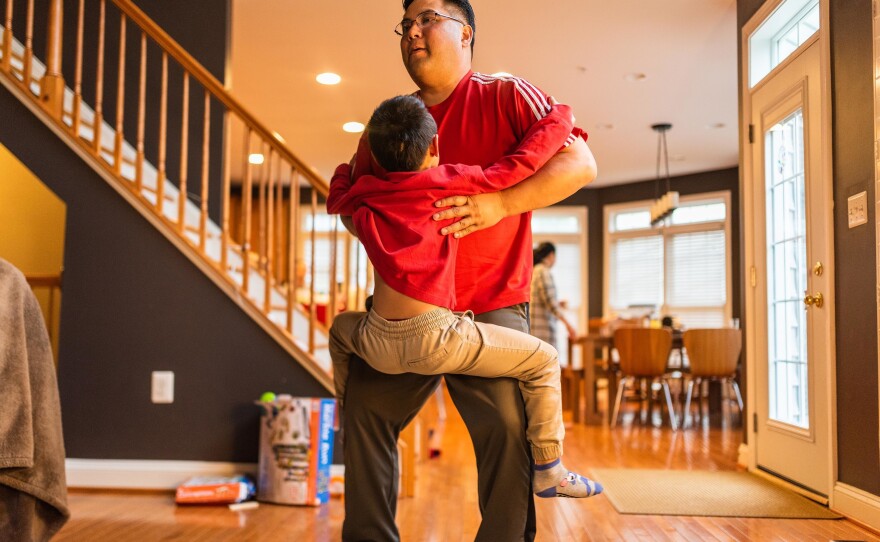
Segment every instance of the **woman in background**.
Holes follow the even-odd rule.
[[[558,348],[555,331],[557,319],[563,323],[566,327],[569,337],[574,338],[577,334],[575,329],[562,313],[566,303],[558,300],[554,281],[550,271],[556,260],[556,248],[551,242],[542,242],[533,251],[533,261],[534,267],[531,285],[531,300],[529,306],[529,311],[531,334]]]

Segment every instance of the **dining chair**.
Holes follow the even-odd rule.
[[[684,415],[683,426],[687,426],[690,419],[690,405],[695,384],[699,392],[704,381],[718,381],[729,384],[734,392],[741,416],[743,411],[743,402],[739,387],[735,379],[742,346],[742,333],[740,329],[730,328],[715,328],[713,329],[691,329],[684,332],[683,339],[684,347],[690,362],[690,372],[684,409]],[[702,404],[703,393],[699,393],[699,399]]]
[[[677,430],[677,419],[671,396],[666,368],[672,342],[672,333],[667,329],[642,328],[634,327],[621,327],[614,331],[614,346],[618,353],[620,366],[620,377],[610,426],[615,427],[619,416],[621,404],[624,399],[625,388],[629,384],[647,384],[649,394],[654,383],[658,382],[662,385],[671,427]]]

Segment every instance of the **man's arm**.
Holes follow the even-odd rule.
[[[517,215],[556,203],[571,195],[594,180],[597,174],[596,162],[587,144],[582,138],[578,136],[573,143],[555,155],[539,170],[533,175],[520,183],[500,191],[469,196],[451,196],[438,201],[435,205],[439,207],[450,207],[434,214],[433,219],[438,221],[459,217],[458,221],[440,230],[443,235],[452,234],[458,238],[494,225],[504,218]]]
[[[533,175],[574,138],[572,131],[574,127],[571,107],[561,104],[555,104],[547,115],[533,124],[515,149],[484,170],[485,179],[475,186],[478,192],[496,191],[509,188]]]

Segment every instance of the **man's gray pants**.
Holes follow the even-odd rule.
[[[411,374],[389,375],[374,370],[361,360],[352,358],[348,380],[344,413],[345,500],[344,541],[396,541],[400,539],[395,521],[399,476],[396,444],[401,429],[414,418],[439,383],[441,377]],[[465,421],[474,444],[478,471],[478,491],[482,522],[475,540],[499,542],[533,540],[536,528],[534,502],[531,487],[531,456],[525,436],[526,418],[518,381],[513,379],[492,379],[448,374],[446,381],[453,402]],[[527,303],[476,315],[476,320],[528,332]],[[431,499],[430,495],[416,497]]]

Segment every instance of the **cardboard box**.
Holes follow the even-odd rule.
[[[257,485],[257,499],[261,501],[283,504],[316,506],[327,502],[329,498],[330,465],[332,460],[334,439],[333,426],[335,410],[335,400],[318,398],[298,398],[280,394],[272,403],[259,403],[265,409],[261,419],[259,469]]]

